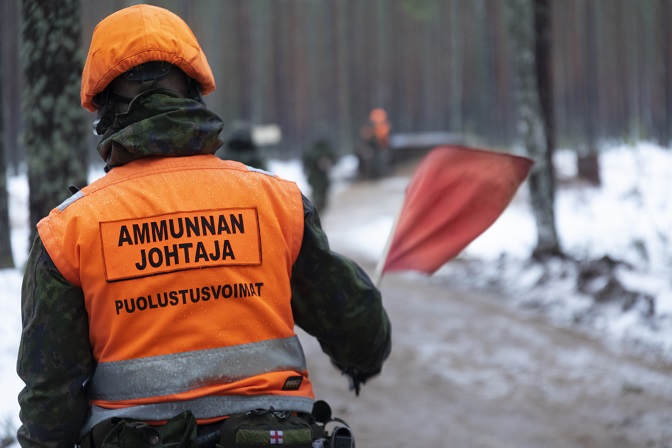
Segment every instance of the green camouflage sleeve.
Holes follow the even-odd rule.
[[[88,405],[84,384],[93,371],[94,363],[89,344],[88,321],[82,290],[66,281],[56,268],[38,236],[35,241],[30,254],[24,277],[22,289],[22,332],[17,363],[17,373],[26,385],[19,395],[21,425],[17,433],[19,444],[23,447],[72,447],[76,442],[87,413]]]
[[[304,197],[305,228],[301,250],[293,267],[292,280],[292,306],[296,324],[309,334],[317,338],[323,350],[335,365],[354,380],[355,391],[358,384],[379,373],[391,350],[391,329],[389,319],[383,306],[380,293],[365,272],[353,261],[330,250],[328,240],[322,229],[319,217],[313,204]]]

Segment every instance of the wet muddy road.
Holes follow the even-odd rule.
[[[625,448],[640,447],[655,448],[672,447],[672,366],[658,365],[633,355],[620,353],[581,333],[553,326],[542,318],[511,307],[492,294],[454,289],[440,280],[406,274],[386,275],[381,286],[393,327],[393,352],[381,375],[364,385],[358,398],[347,390],[347,380],[332,367],[314,340],[301,333],[317,397],[330,402],[335,414],[352,424],[358,448],[409,447],[472,447],[559,448],[576,447]],[[349,190],[339,193],[322,219],[334,249],[357,259],[371,275],[375,269],[374,261],[368,260],[344,243],[350,237],[344,220],[366,222],[390,212],[390,205],[399,203],[401,191],[375,184],[356,184]]]

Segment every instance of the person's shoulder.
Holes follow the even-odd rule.
[[[285,180],[273,173],[264,169],[253,166],[247,165],[245,165],[247,169],[251,172],[257,173],[268,176],[277,180]]]

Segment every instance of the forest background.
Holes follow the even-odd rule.
[[[217,81],[217,90],[206,98],[207,104],[229,124],[242,119],[256,125],[278,124],[283,139],[268,151],[280,157],[295,157],[318,135],[330,138],[342,155],[353,151],[359,137],[359,129],[374,106],[388,110],[394,134],[445,131],[476,136],[491,146],[505,148],[515,142],[517,120],[512,59],[515,49],[506,25],[507,2],[496,0],[217,0],[166,0],[148,2],[173,10],[191,26],[209,58]],[[548,0],[552,13],[549,25],[554,127],[558,145],[584,152],[595,151],[599,141],[652,139],[667,147],[672,127],[672,7],[668,0]],[[20,60],[22,16],[20,0],[0,1],[5,148],[9,166],[17,170],[25,155],[20,137],[22,129],[21,96],[25,83]],[[81,17],[81,59],[85,56],[95,24],[109,14],[138,1],[112,0],[78,0]],[[89,148],[96,146],[93,135]]]
[[[392,124],[393,155],[395,136],[448,135],[460,136],[456,141],[523,153],[535,161],[528,181],[539,241],[533,255],[536,260],[563,255],[555,223],[555,176],[552,154],[558,145],[577,152],[578,177],[596,186],[600,184],[599,150],[608,140],[653,141],[668,148],[672,118],[672,51],[670,22],[672,7],[664,0],[563,1],[555,0],[370,0],[366,1],[260,0],[199,1],[168,0],[152,2],[182,15],[202,42],[220,87],[206,101],[228,126],[242,120],[254,126],[274,125],[282,137],[264,150],[270,158],[298,158],[314,139],[329,139],[341,155],[356,152],[360,128],[372,108],[386,108]],[[44,216],[75,187],[87,184],[86,171],[94,159],[95,138],[86,129],[86,113],[77,107],[82,63],[95,24],[112,12],[138,1],[14,0],[0,3],[2,50],[0,54],[1,97],[0,186],[25,165],[30,189],[29,212],[31,229]],[[0,267],[12,267],[6,193],[0,189]]]

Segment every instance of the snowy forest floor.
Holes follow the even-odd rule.
[[[524,187],[498,221],[456,258],[431,277],[410,273],[384,276],[381,287],[393,328],[393,351],[380,376],[365,384],[359,397],[347,391],[347,381],[330,364],[313,339],[300,332],[317,396],[331,403],[335,415],[351,423],[359,448],[422,446],[493,447],[672,448],[672,287],[668,274],[672,260],[667,234],[672,226],[672,202],[668,200],[672,181],[672,153],[646,144],[607,150],[602,158],[604,186],[599,189],[573,184],[571,152],[558,153],[559,188],[557,202],[559,230],[569,258],[541,264],[528,261],[536,237]],[[414,167],[412,163],[397,167],[391,177],[374,182],[352,182],[352,164],[346,160],[322,220],[333,248],[359,261],[369,274],[373,274]],[[22,386],[14,370],[20,330],[20,269],[0,271],[0,314],[3,319],[0,334],[0,437],[13,434],[18,424],[17,395]],[[11,178],[10,183],[12,234],[19,266],[27,257],[27,187],[25,178]],[[294,181],[309,194],[298,161],[271,163],[271,170]]]

